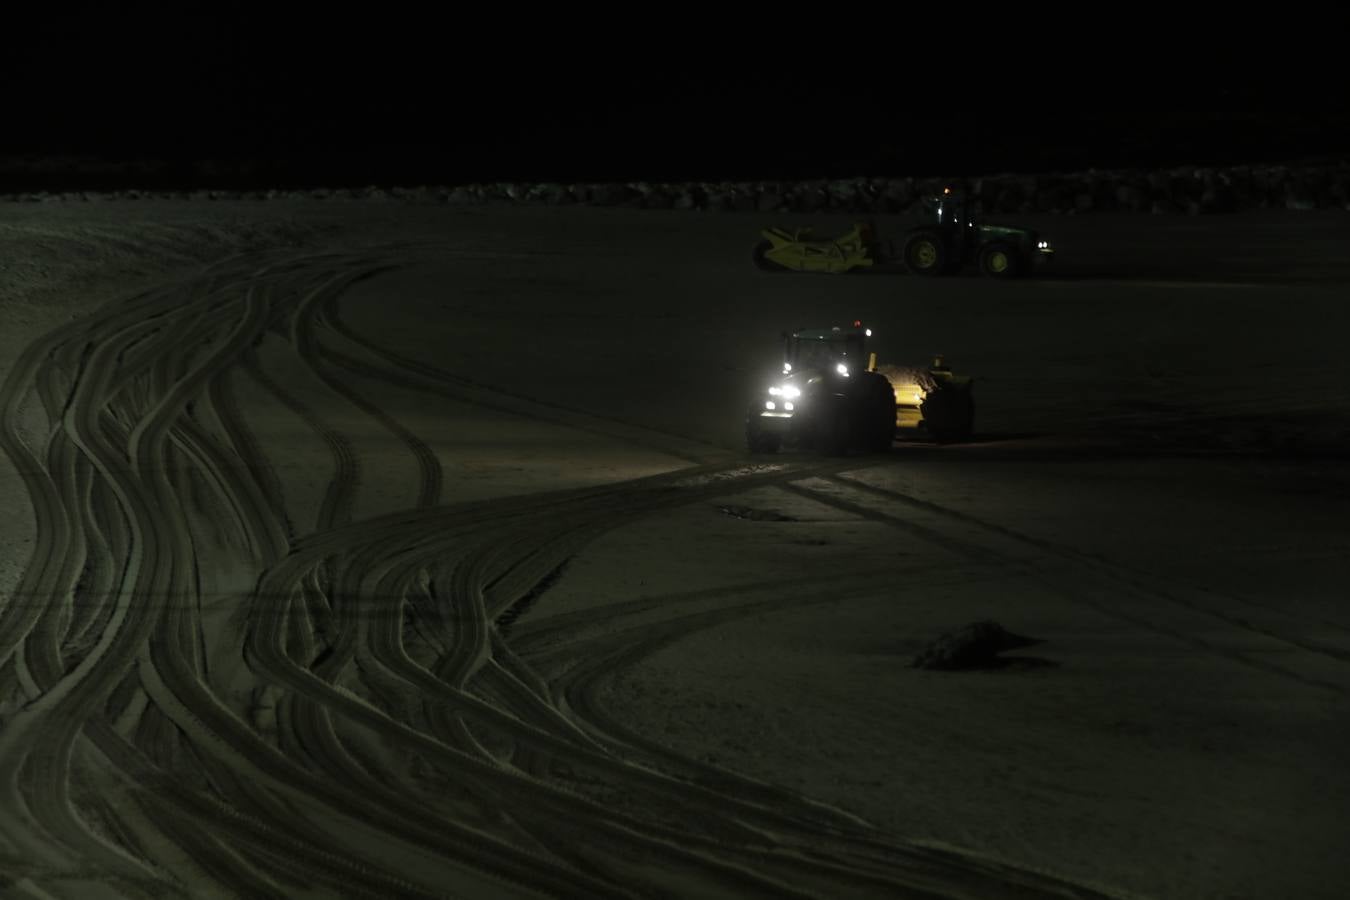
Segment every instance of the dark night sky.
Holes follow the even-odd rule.
[[[596,25],[559,24],[522,35],[517,23],[378,16],[369,9],[302,22],[191,14],[134,26],[108,12],[29,29],[4,57],[0,97],[7,110],[0,156],[72,154],[110,159],[144,157],[173,161],[249,158],[274,162],[296,179],[469,181],[502,178],[578,179],[913,174],[1259,161],[1350,153],[1350,112],[1335,58],[1289,61],[1252,45],[1181,33],[1165,41],[1099,33],[1051,40],[1034,32],[1017,39],[886,40],[875,28],[819,35],[820,22],[771,32],[721,30],[713,20],[604,34]],[[1201,43],[1229,48],[1202,56],[1194,48]]]

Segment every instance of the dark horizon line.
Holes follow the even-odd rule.
[[[188,122],[181,131],[127,129],[115,140],[86,125],[82,133],[31,128],[0,145],[0,192],[31,190],[93,190],[138,187],[169,190],[303,188],[510,182],[579,183],[726,181],[810,181],[848,178],[953,177],[1208,167],[1299,164],[1310,158],[1350,158],[1350,113],[1260,115],[1247,111],[1191,117],[1174,112],[1148,118],[1122,111],[1053,117],[929,117],[929,121],[869,120],[785,133],[772,115],[758,128],[722,109],[701,120],[670,129],[648,117],[623,130],[612,124],[594,129],[547,119],[528,126],[517,119],[500,118],[493,128],[439,133],[424,128],[330,136],[313,131],[320,126],[308,119],[295,120],[291,129],[275,130],[225,122],[219,135],[208,138]]]
[[[296,190],[426,186],[455,188],[477,184],[622,184],[638,182],[657,184],[771,182],[798,183],[860,179],[976,178],[999,175],[1049,176],[1101,172],[1155,171],[1182,168],[1288,167],[1350,164],[1350,152],[1288,154],[1251,158],[1222,154],[1190,154],[1177,158],[1122,164],[1117,160],[1060,159],[1054,163],[994,167],[937,163],[899,165],[860,160],[803,164],[786,167],[736,165],[678,168],[668,165],[602,169],[507,166],[498,168],[391,164],[387,159],[353,165],[309,163],[297,160],[217,159],[174,161],[143,159],[94,160],[70,156],[74,168],[34,168],[20,161],[34,157],[0,158],[0,193],[129,190],[189,191],[194,190]]]

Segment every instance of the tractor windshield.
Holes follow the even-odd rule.
[[[821,338],[795,337],[788,347],[788,361],[795,370],[832,368],[841,361],[851,367],[862,367],[865,362],[862,358],[863,347],[861,337],[850,335],[836,335],[829,338]]]
[[[939,224],[951,224],[958,225],[963,223],[967,219],[964,202],[956,197],[946,196],[937,200],[935,204],[935,211],[936,219]]]

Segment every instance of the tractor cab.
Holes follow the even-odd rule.
[[[943,193],[927,200],[925,206],[933,216],[937,225],[946,228],[954,228],[960,226],[974,227],[976,223],[973,207],[962,194],[954,193],[951,188],[944,188]]]
[[[860,321],[854,321],[852,328],[842,329],[838,326],[828,329],[803,329],[784,335],[784,375],[816,371],[849,378],[852,372],[868,370],[869,360],[866,350],[866,341],[872,330],[863,328]]]

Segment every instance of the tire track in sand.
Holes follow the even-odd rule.
[[[1092,895],[1060,881],[915,847],[805,798],[655,751],[605,717],[591,687],[609,671],[710,618],[693,615],[622,636],[635,641],[550,683],[500,632],[497,621],[590,541],[631,521],[752,488],[836,473],[857,463],[711,464],[632,482],[473,503],[444,498],[439,463],[428,445],[366,395],[372,380],[631,438],[632,429],[581,420],[399,359],[344,331],[335,311],[344,287],[373,270],[411,257],[389,254],[270,255],[217,266],[195,281],[129,300],[32,345],[0,390],[0,441],[21,470],[38,514],[41,542],[23,577],[28,600],[0,611],[0,663],[19,658],[31,701],[0,731],[0,837],[31,855],[35,884],[96,871],[125,895],[173,893],[203,879],[237,895],[294,893],[313,885],[370,896],[439,896],[458,892],[579,897],[656,895],[674,878],[685,892],[709,896]],[[264,372],[260,354],[282,341],[335,398],[402,443],[418,466],[417,509],[351,522],[361,463],[349,438]],[[280,480],[253,433],[241,373],[321,438],[336,469],[313,534],[288,530]],[[218,508],[255,552],[256,584],[232,626],[209,626],[200,609],[202,567],[233,559],[207,508]],[[94,783],[89,760],[102,758],[136,800],[123,819],[112,804],[89,806],[70,787]],[[83,555],[109,595],[75,616],[68,567]],[[34,395],[53,422],[42,457],[29,451],[19,431],[22,406]],[[212,683],[206,660],[232,656],[248,663],[227,683]],[[619,641],[624,617],[596,616],[585,627]],[[215,432],[189,410],[195,402],[220,423]]]

